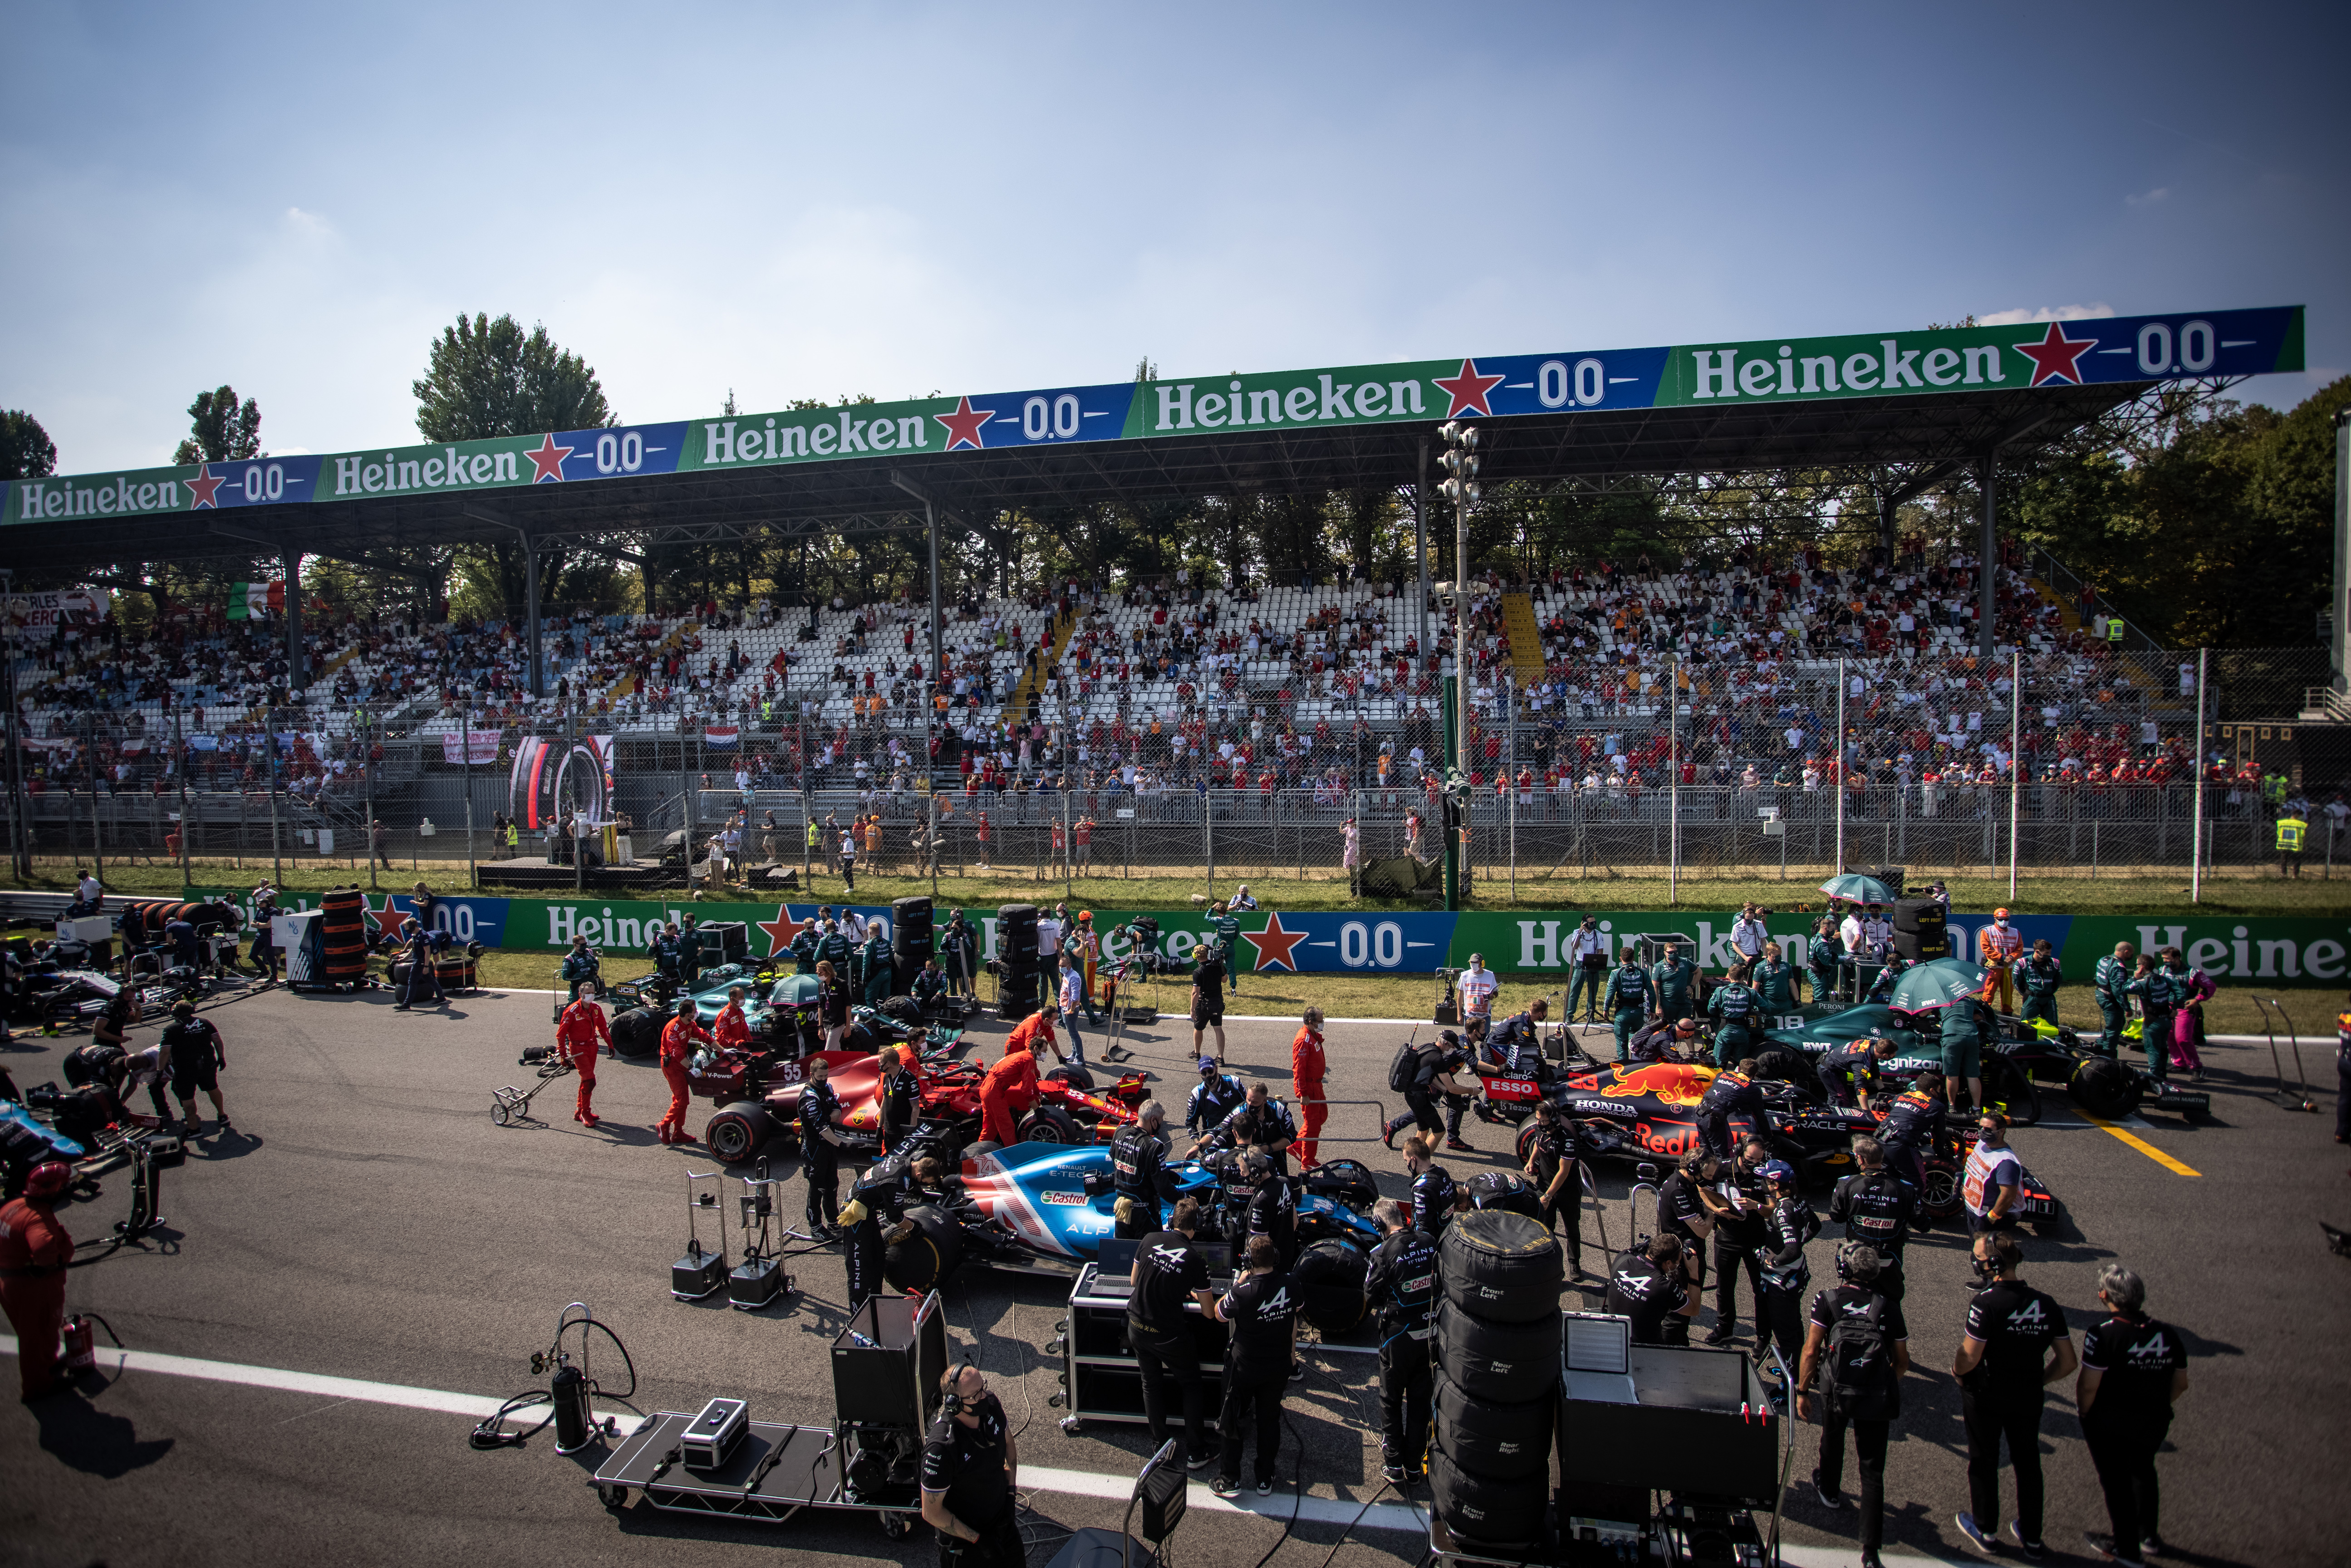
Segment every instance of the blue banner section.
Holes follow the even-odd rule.
[[[1136,383],[1130,382],[999,393],[961,400],[956,414],[932,416],[935,422],[946,425],[948,449],[969,444],[976,431],[977,445],[987,448],[1113,440],[1123,437]]]
[[[1671,350],[1664,347],[1587,352],[1481,358],[1473,364],[1483,378],[1501,378],[1484,396],[1495,417],[1573,410],[1583,411],[1653,407]]]

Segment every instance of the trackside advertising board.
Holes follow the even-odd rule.
[[[1645,935],[1679,936],[1703,967],[1718,974],[1732,961],[1729,913],[1550,911],[1406,914],[1259,911],[1243,915],[1239,963],[1246,972],[1428,974],[1440,966],[1462,967],[1473,952],[1497,971],[1535,977],[1569,971],[1568,939],[1588,915],[1614,948]],[[2158,915],[2037,915],[2024,911],[2014,921],[2027,942],[2048,938],[2073,982],[2087,983],[2097,959],[2124,941],[2143,952],[2172,945],[2216,978],[2286,983],[2337,983],[2351,976],[2351,917],[2203,917],[2174,912]],[[694,914],[703,922],[745,922],[755,956],[781,951],[816,919],[817,904],[660,903],[645,901],[556,901],[455,896],[436,899],[433,923],[457,939],[517,951],[543,950],[553,961],[580,935],[610,959],[643,953],[659,925]],[[1106,936],[1141,912],[1159,921],[1163,956],[1183,960],[1213,933],[1197,910],[1114,911],[1094,904],[1094,928]],[[1805,964],[1813,915],[1773,913],[1766,929],[1793,964]],[[370,936],[399,925],[413,909],[407,894],[366,894]],[[1991,920],[1985,912],[1953,914],[1953,942],[1973,956],[1976,933]],[[998,923],[992,911],[972,911],[986,958],[995,955]],[[189,892],[186,896],[250,905],[247,892],[228,889]],[[889,930],[889,907],[857,905],[858,912]],[[287,908],[316,907],[316,894],[287,894],[280,901]],[[1123,940],[1105,940],[1113,960],[1128,954]]]
[[[2304,369],[2304,307],[2293,307],[1624,350],[1567,350],[1045,388],[551,433],[542,434],[9,481],[0,486],[0,525],[448,494],[661,475],[1144,438],[1184,439],[1241,428],[1288,430],[1668,407],[1769,404],[2259,374]]]

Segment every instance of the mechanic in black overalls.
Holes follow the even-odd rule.
[[[1204,1469],[1215,1456],[1206,1437],[1205,1411],[1206,1391],[1193,1322],[1184,1309],[1187,1297],[1197,1302],[1204,1317],[1213,1312],[1214,1297],[1205,1260],[1192,1242],[1201,1219],[1198,1200],[1187,1196],[1176,1201],[1168,1229],[1143,1238],[1135,1256],[1127,1311],[1127,1334],[1140,1370],[1145,1417],[1155,1448],[1167,1441],[1164,1382],[1172,1376],[1183,1389],[1187,1469]]]
[[[1944,1080],[1938,1072],[1922,1073],[1908,1089],[1894,1099],[1878,1129],[1877,1140],[1885,1150],[1888,1168],[1923,1195],[1924,1186],[1922,1155],[1939,1146],[1945,1138],[1947,1110],[1944,1099]]]
[[[1164,1135],[1165,1106],[1155,1099],[1141,1105],[1136,1120],[1119,1131],[1110,1148],[1118,1215],[1113,1234],[1119,1239],[1142,1239],[1162,1230],[1162,1201],[1176,1199],[1178,1191],[1173,1176],[1165,1169]]]
[[[1276,1163],[1276,1157],[1260,1149],[1242,1156],[1242,1169],[1251,1186],[1243,1228],[1246,1239],[1264,1236],[1273,1243],[1279,1255],[1280,1270],[1285,1273],[1294,1265],[1297,1252],[1295,1199],[1288,1178]]]
[[[1761,1173],[1770,1155],[1761,1140],[1750,1139],[1741,1147],[1736,1160],[1725,1166],[1719,1187],[1729,1207],[1717,1218],[1715,1228],[1715,1323],[1704,1343],[1719,1345],[1732,1338],[1737,1331],[1737,1279],[1742,1268],[1746,1272],[1761,1330],[1763,1287],[1762,1250],[1771,1199]]]
[[[838,1147],[833,1139],[833,1129],[844,1124],[846,1113],[835,1089],[829,1082],[829,1066],[821,1057],[811,1057],[808,1062],[808,1077],[798,1103],[808,1194],[804,1216],[811,1239],[832,1240],[838,1236]]]
[[[1405,1141],[1405,1168],[1410,1186],[1414,1221],[1418,1228],[1439,1241],[1451,1220],[1458,1186],[1447,1168],[1433,1162],[1437,1142],[1431,1133],[1415,1133]]]
[[[1243,1104],[1193,1145],[1190,1157],[1227,1148],[1261,1153],[1267,1156],[1277,1173],[1286,1178],[1290,1175],[1288,1151],[1298,1139],[1295,1121],[1287,1104],[1271,1097],[1264,1080],[1249,1083]]]
[[[917,1124],[919,1090],[914,1074],[905,1068],[906,1048],[894,1045],[884,1048],[879,1056],[883,1074],[877,1087],[878,1110],[882,1152],[885,1155],[897,1149]]]
[[[1718,1072],[1700,1100],[1694,1114],[1701,1146],[1727,1160],[1732,1156],[1734,1145],[1729,1122],[1734,1115],[1744,1114],[1759,1131],[1763,1124],[1764,1103],[1761,1092],[1752,1082],[1757,1065],[1753,1059],[1745,1059],[1733,1067]]]
[[[1825,1095],[1832,1103],[1845,1105],[1866,1105],[1876,1092],[1882,1064],[1894,1054],[1894,1044],[1874,1031],[1870,1036],[1833,1048],[1821,1056],[1815,1067]]]
[[[1536,1106],[1536,1124],[1523,1172],[1534,1185],[1541,1205],[1540,1216],[1546,1228],[1558,1231],[1562,1218],[1566,1223],[1562,1238],[1568,1257],[1570,1283],[1582,1278],[1580,1222],[1583,1193],[1583,1176],[1577,1129],[1554,1103],[1545,1100]]]
[[[1631,1321],[1630,1337],[1634,1343],[1687,1345],[1689,1322],[1698,1309],[1698,1293],[1685,1281],[1681,1242],[1669,1233],[1652,1237],[1644,1250],[1625,1253],[1614,1261],[1602,1311]]]
[[[1510,1017],[1489,1032],[1483,1043],[1489,1060],[1479,1066],[1500,1074],[1532,1079],[1541,1083],[1551,1076],[1541,1049],[1541,1028],[1547,1019],[1548,1001],[1538,998],[1529,1009]]]
[[[1696,1017],[1686,1014],[1674,1019],[1662,1017],[1650,1020],[1627,1042],[1631,1066],[1635,1067],[1667,1061],[1688,1061],[1696,1060],[1700,1049],[1701,1023]]]
[[[1405,1223],[1401,1204],[1384,1197],[1374,1204],[1373,1218],[1384,1235],[1368,1261],[1365,1283],[1367,1300],[1377,1315],[1380,1340],[1379,1364],[1384,1480],[1403,1486],[1420,1471],[1424,1461],[1433,1386],[1430,1344],[1437,1294],[1437,1245],[1429,1234]]]

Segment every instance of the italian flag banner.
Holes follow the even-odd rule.
[[[285,612],[285,584],[282,580],[265,583],[252,582],[233,584],[229,594],[227,618],[234,621],[258,619]]]

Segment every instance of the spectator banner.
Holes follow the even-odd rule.
[[[93,626],[102,622],[111,610],[111,595],[105,591],[72,590],[12,595],[5,603],[8,620],[20,628],[53,628],[59,625]]]
[[[1568,974],[1567,939],[1588,914],[1615,947],[1643,936],[1676,936],[1689,943],[1688,956],[1716,976],[1732,962],[1729,914],[1555,910],[1471,913],[1258,912],[1244,916],[1235,967],[1243,974],[1382,972],[1424,975],[1481,954],[1489,968],[1535,983]],[[2189,962],[2221,981],[2337,982],[2351,975],[2351,922],[2327,918],[2183,916],[2161,915],[2019,915],[2014,922],[2027,943],[2050,939],[2071,984],[2088,984],[2097,959],[2126,941],[2141,953],[2179,946]],[[458,939],[558,956],[580,935],[611,958],[642,955],[653,931],[692,912],[703,922],[745,922],[755,956],[779,953],[814,922],[819,904],[596,900],[550,901],[465,896],[436,899],[434,923]],[[1113,962],[1129,956],[1129,946],[1111,934],[1143,912],[1159,922],[1161,956],[1187,964],[1214,932],[1199,910],[1113,911],[1096,904],[1094,925]],[[1805,967],[1813,915],[1775,911],[1766,916],[1767,931],[1792,964]],[[1974,955],[1976,933],[1991,920],[1988,912],[1953,915],[1949,927],[1955,949]],[[411,907],[406,895],[369,894],[371,930]],[[996,920],[974,919],[983,960],[995,955]],[[852,907],[889,932],[889,906],[830,904],[838,913]],[[185,897],[248,904],[245,890],[191,890]],[[313,907],[310,895],[280,894],[287,909]]]
[[[497,758],[501,732],[495,730],[471,730],[461,736],[455,732],[444,732],[441,737],[445,762],[454,765],[470,764],[480,765],[495,762]]]
[[[1572,350],[982,393],[394,448],[9,481],[0,488],[0,522],[10,524],[499,489],[671,473],[1218,433],[1234,429],[1358,426],[1467,416],[1495,418],[1689,405],[1763,404],[2093,384],[2147,383],[2182,377],[2233,377],[2304,369],[2304,308],[2294,307],[1625,350]]]
[[[225,614],[230,621],[255,620],[284,613],[286,586],[283,580],[266,582],[235,583],[231,586]]]

